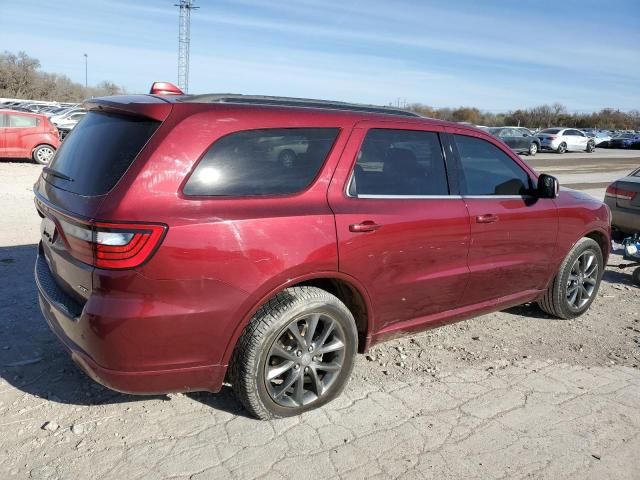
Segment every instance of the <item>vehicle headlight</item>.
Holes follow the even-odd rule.
[[[636,244],[628,244],[626,245],[625,246],[625,254],[631,256],[635,256],[638,251]]]

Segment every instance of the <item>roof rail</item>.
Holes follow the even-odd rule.
[[[416,113],[396,108],[370,105],[364,105],[344,102],[287,97],[233,94],[207,94],[203,95],[191,95],[178,98],[175,101],[187,103],[226,103],[256,105],[311,108],[348,111],[368,113],[377,113],[413,117],[421,117]]]

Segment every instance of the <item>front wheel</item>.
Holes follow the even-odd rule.
[[[529,148],[528,153],[530,156],[534,156],[536,155],[538,151],[538,147],[537,143],[533,142],[532,142]]]
[[[33,150],[32,157],[35,162],[42,165],[48,165],[54,156],[55,154],[55,148],[49,145],[39,145]]]
[[[547,313],[562,319],[569,319],[577,317],[587,311],[597,294],[604,268],[602,251],[597,242],[590,238],[582,238],[572,249],[563,262],[558,273],[552,282],[544,296],[538,302],[539,307]]]
[[[321,406],[337,397],[342,391],[351,373],[357,348],[357,332],[352,314],[338,298],[319,288],[305,286],[288,288],[277,295],[257,312],[239,339],[231,362],[229,375],[235,394],[247,410],[257,418],[266,419],[293,416]]]
[[[558,146],[558,147],[556,151],[560,154],[564,154],[567,150],[567,144],[563,142]]]

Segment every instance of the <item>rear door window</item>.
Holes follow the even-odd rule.
[[[461,135],[454,135],[456,145],[459,153],[463,175],[461,188],[463,195],[474,196],[522,196],[531,193],[532,184],[528,174],[511,158],[507,154],[491,143],[479,138]]]
[[[363,198],[380,196],[384,197],[423,196],[443,196],[449,194],[444,158],[438,134],[433,132],[387,129],[372,129],[367,134],[360,150],[349,187],[349,195]]]
[[[96,196],[108,193],[115,185],[129,167],[160,124],[160,122],[144,118],[100,112],[89,112],[65,139],[49,167],[72,180],[68,180],[51,174],[45,174],[46,181],[62,189],[84,196]]]
[[[300,192],[309,186],[320,170],[332,147],[339,132],[338,128],[279,128],[242,131],[230,134],[216,141],[205,154],[188,180],[183,190],[186,196],[241,196],[284,195]]]

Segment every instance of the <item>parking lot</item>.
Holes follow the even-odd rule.
[[[31,163],[2,161],[0,165],[0,413],[0,478],[70,479],[81,478],[103,479],[332,478],[509,478],[637,478],[640,462],[640,291],[631,284],[630,274],[609,266],[596,301],[589,312],[576,320],[562,321],[549,318],[534,306],[527,305],[386,343],[358,357],[352,380],[340,398],[323,408],[295,418],[266,422],[249,419],[227,389],[216,395],[204,393],[141,397],[119,394],[94,383],[75,366],[40,317],[32,271],[40,221],[34,209],[31,188],[42,167]],[[557,176],[562,184],[602,198],[606,184],[640,165],[640,151],[597,150],[594,154],[542,154],[525,158],[539,171]],[[609,263],[620,263],[616,253]]]

